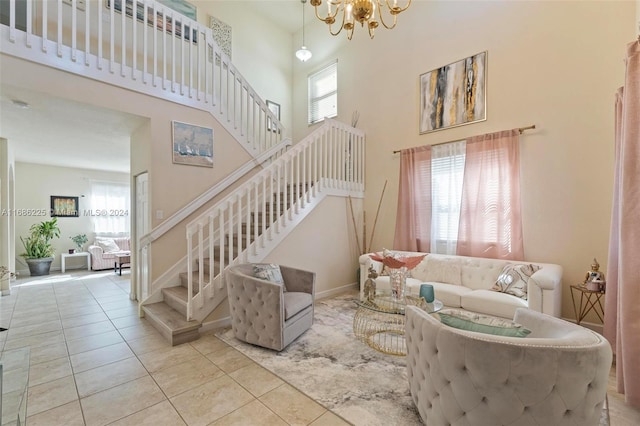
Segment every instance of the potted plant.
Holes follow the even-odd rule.
[[[76,244],[78,252],[82,252],[83,251],[83,247],[88,241],[86,234],[79,234],[69,238]]]
[[[49,274],[51,263],[54,259],[54,251],[51,241],[55,238],[60,238],[60,230],[57,224],[57,218],[55,217],[49,221],[45,221],[31,226],[29,235],[26,238],[20,237],[26,252],[20,255],[25,258],[32,276],[47,275]]]

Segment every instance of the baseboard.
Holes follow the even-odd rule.
[[[200,329],[201,334],[230,326],[231,324],[231,318],[228,316],[223,318],[204,323],[202,323],[202,327]]]
[[[352,283],[344,286],[339,287],[324,291],[316,293],[314,298],[317,300],[323,299],[335,296],[342,293],[349,291],[358,290],[359,288],[358,283]]]
[[[603,334],[603,324],[599,324],[582,321],[580,324],[582,326],[596,332],[600,334]],[[567,318],[561,318],[567,321],[575,324],[577,320],[573,319]]]

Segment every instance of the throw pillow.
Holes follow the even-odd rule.
[[[439,315],[442,323],[452,327],[464,330],[496,335],[512,337],[525,337],[532,332],[520,324],[509,320],[471,312],[451,309],[440,311]]]
[[[257,264],[253,266],[254,277],[277,283],[282,285],[285,292],[287,288],[284,286],[284,282],[279,265],[275,264]]]
[[[457,285],[461,285],[461,266],[456,260],[440,259],[433,256],[429,255],[415,268],[413,276],[425,282],[436,282]]]
[[[112,253],[122,251],[112,238],[96,238],[95,243],[97,245],[102,248],[104,253]]]
[[[541,269],[541,267],[533,264],[507,264],[498,277],[496,282],[492,288],[492,290],[509,294],[519,297],[526,300],[528,297],[527,289],[528,281],[535,272]]]

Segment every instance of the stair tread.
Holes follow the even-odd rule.
[[[199,277],[199,270],[196,269],[192,271],[192,275],[194,279],[194,285],[195,287],[195,283]],[[203,273],[203,279],[208,282],[209,275],[207,270],[206,267]],[[188,272],[183,272],[179,273],[179,277],[183,277],[186,279],[188,276]]]
[[[172,296],[180,303],[186,305],[187,303],[187,295],[188,291],[186,287],[181,286],[172,287],[164,288],[162,290],[163,295],[168,295]]]
[[[199,329],[203,325],[199,322],[194,320],[188,321],[184,318],[184,316],[163,302],[159,302],[142,306],[145,314],[152,316],[164,326],[173,335],[195,330]]]

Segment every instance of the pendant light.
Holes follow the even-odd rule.
[[[296,51],[295,55],[300,61],[305,62],[311,58],[312,54],[305,45],[305,35],[304,37],[305,31],[304,26],[305,22],[304,17],[304,5],[306,2],[306,0],[301,0],[302,6],[303,4],[302,11],[302,45],[300,49]]]

